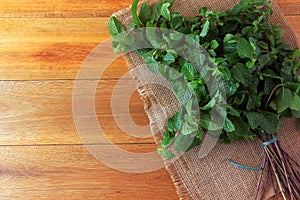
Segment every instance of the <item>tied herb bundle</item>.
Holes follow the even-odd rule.
[[[174,93],[180,104],[180,108],[176,114],[167,121],[159,152],[169,159],[175,156],[175,151],[186,151],[202,142],[203,133],[220,136],[223,143],[232,143],[238,140],[259,138],[263,143],[265,154],[263,165],[258,169],[263,169],[257,184],[256,200],[261,192],[262,199],[268,181],[262,182],[263,173],[266,173],[267,180],[272,180],[276,194],[280,192],[284,199],[300,199],[300,180],[297,162],[290,158],[288,154],[282,150],[277,140],[276,132],[281,127],[280,118],[285,117],[295,117],[300,119],[300,51],[283,42],[284,30],[277,25],[271,26],[268,22],[269,17],[272,13],[271,3],[264,0],[243,0],[233,8],[223,12],[217,11],[211,11],[204,7],[199,9],[199,15],[194,17],[185,17],[178,13],[170,13],[173,0],[164,0],[151,7],[146,3],[142,4],[138,13],[138,0],[134,0],[131,8],[133,21],[127,32],[115,16],[111,17],[108,24],[110,33],[114,38],[113,45],[116,51],[126,52],[133,50],[140,55],[153,73],[159,73],[163,76],[172,84]],[[200,51],[195,51],[198,46],[202,47]],[[229,159],[229,163],[237,164]],[[200,116],[194,113],[199,112]]]

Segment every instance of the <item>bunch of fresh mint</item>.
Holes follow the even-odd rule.
[[[176,44],[181,43],[182,50],[187,49],[187,41],[183,38],[173,36],[157,38],[153,30],[146,31],[147,35],[142,38],[147,41],[154,47],[135,51],[143,57],[151,70],[155,73],[159,72],[177,87],[176,72],[180,72],[189,81],[188,85],[200,103],[199,107],[201,112],[197,128],[198,133],[192,145],[199,144],[202,138],[202,131],[224,129],[221,135],[223,142],[230,143],[240,139],[251,139],[256,136],[265,137],[269,134],[275,134],[280,126],[280,117],[295,117],[300,118],[300,85],[299,64],[300,51],[283,42],[284,30],[277,25],[271,26],[267,21],[272,12],[269,1],[264,0],[243,0],[233,8],[224,12],[216,11],[211,11],[204,7],[199,10],[199,15],[194,17],[185,17],[177,13],[170,13],[169,8],[173,5],[173,0],[163,0],[152,8],[146,3],[142,3],[139,15],[136,10],[138,1],[134,1],[132,8],[132,16],[133,22],[130,26],[132,30],[142,27],[150,28],[157,27],[164,29],[170,29],[183,34],[197,42],[208,52],[211,61],[216,67],[222,79],[226,93],[227,114],[222,127],[211,125],[211,108],[216,105],[218,96],[212,96],[208,89],[203,76],[195,66],[180,56],[172,49],[162,49],[163,43],[172,43]],[[165,133],[162,143],[163,149],[171,143],[181,144],[173,140],[178,131],[192,123],[185,119],[189,104],[183,105],[185,112],[181,110],[167,122],[168,129]],[[125,45],[119,42],[117,36],[126,30],[123,26],[115,17],[111,17],[109,24],[109,31],[115,39],[114,44],[117,50],[128,50]],[[158,68],[161,66],[152,63],[166,64],[175,70],[166,71]],[[178,98],[189,95],[179,93],[188,89],[176,88],[175,93]],[[178,141],[190,136],[181,130],[182,137],[176,137]],[[192,54],[194,52],[183,52],[182,54]],[[178,145],[177,149],[183,149]]]
[[[159,73],[172,83],[175,94],[181,106],[180,110],[166,122],[167,129],[163,136],[159,152],[170,159],[174,156],[173,150],[185,151],[202,142],[202,132],[214,133],[220,131],[223,143],[230,143],[242,139],[251,139],[258,137],[264,142],[273,138],[280,127],[280,118],[285,117],[295,117],[300,119],[300,50],[293,48],[283,41],[284,30],[277,25],[272,26],[268,23],[270,15],[272,14],[271,3],[264,0],[242,0],[233,8],[223,12],[209,10],[205,7],[200,8],[198,17],[185,17],[178,13],[171,13],[170,9],[174,0],[163,0],[151,8],[147,3],[143,2],[138,14],[138,0],[134,0],[131,8],[133,21],[127,32],[123,26],[116,17],[111,17],[108,24],[110,33],[114,38],[113,44],[116,51],[128,51],[133,50],[140,55],[153,73]],[[300,198],[300,184],[299,173],[291,169],[292,163],[283,159],[282,155],[288,157],[278,146],[276,142],[265,150],[274,173],[279,177],[276,181],[281,189],[285,187],[293,198]],[[213,120],[217,115],[221,120]],[[194,113],[200,112],[200,117]]]

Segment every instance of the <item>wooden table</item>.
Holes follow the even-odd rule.
[[[0,0],[0,93],[0,199],[161,199],[177,199],[176,191],[167,172],[163,169],[141,174],[135,173],[126,173],[111,168],[101,163],[88,152],[80,139],[75,126],[72,113],[72,93],[76,75],[83,61],[96,46],[108,38],[107,21],[109,16],[114,12],[130,5],[132,0],[115,1],[101,0],[76,0],[72,1],[64,0],[51,1],[47,0],[30,1],[26,0]],[[108,67],[100,79],[95,98],[98,121],[110,141],[106,144],[87,144],[104,146],[115,144],[126,150],[138,153],[155,151],[156,147],[152,138],[137,138],[129,135],[118,128],[111,111],[110,99],[115,85],[120,81],[131,82],[128,78],[118,79],[129,70],[124,60],[120,58]],[[300,40],[300,0],[278,0],[288,20],[297,33]],[[144,113],[142,103],[137,93],[131,96],[129,108],[133,121],[142,126],[148,124],[148,119]],[[119,117],[126,119],[121,112]]]

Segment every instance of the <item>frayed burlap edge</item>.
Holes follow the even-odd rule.
[[[157,99],[152,87],[147,85],[141,80],[141,76],[139,71],[134,69],[139,65],[143,65],[142,59],[134,53],[129,53],[124,55],[128,65],[132,68],[131,72],[134,78],[139,81],[137,88],[140,95],[144,102],[145,111],[150,121],[151,130],[154,135],[155,142],[159,145],[161,140],[161,134],[165,128],[164,122],[176,112],[179,106],[176,100],[172,101],[175,105],[171,105],[171,111],[167,112]],[[202,197],[193,197],[193,192],[189,190],[185,182],[178,172],[178,166],[189,171],[188,164],[185,159],[178,159],[176,162],[177,169],[174,163],[164,160],[166,169],[167,169],[176,188],[177,193],[181,199],[198,199]],[[228,4],[224,3],[222,4],[217,1],[195,1],[191,0],[187,2],[178,0],[180,1],[176,1],[172,9],[176,11],[180,11],[183,15],[193,16],[196,12],[190,12],[190,9],[198,9],[202,6],[206,6],[210,9],[217,10],[224,10],[231,7],[239,1],[233,0]],[[292,29],[286,20],[278,5],[275,1],[272,1],[272,7],[274,11],[272,18],[270,19],[271,23],[279,23],[285,30],[284,40],[294,47],[299,46],[295,35]],[[132,22],[130,8],[126,8],[114,14],[126,27]],[[150,0],[146,2],[151,6],[160,1],[158,0]],[[189,9],[185,9],[188,5]]]

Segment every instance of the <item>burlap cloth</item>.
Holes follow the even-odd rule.
[[[261,143],[257,140],[253,141],[243,141],[237,142],[232,145],[217,144],[211,152],[204,159],[199,157],[199,146],[186,153],[174,162],[165,162],[165,165],[173,181],[180,199],[236,200],[242,200],[253,199],[257,182],[260,171],[249,171],[237,168],[225,161],[228,157],[237,162],[245,165],[257,167],[261,165],[263,158],[263,151]],[[151,130],[158,144],[159,144],[161,134],[165,129],[165,121],[175,113],[179,107],[178,101],[170,89],[170,85],[162,76],[153,74],[149,71],[140,57],[134,53],[130,53],[125,55],[128,65],[132,68],[131,72],[134,77],[139,80],[138,90],[144,102],[145,111],[150,119]],[[186,16],[196,16],[200,7],[205,6],[213,10],[225,10],[234,6],[239,0],[176,0],[171,11],[177,11]],[[296,129],[296,119],[284,119],[282,127],[278,134],[280,143],[285,150],[298,162],[300,158],[300,151],[298,143],[300,142],[300,133]],[[284,37],[285,41],[293,46],[297,46],[297,40],[293,31],[286,21],[277,3],[272,0],[272,6],[274,13],[271,19],[271,23],[278,23],[285,29],[285,33]],[[130,9],[127,8],[114,14],[126,27],[131,23],[131,16]],[[269,189],[266,199],[274,194],[272,189]],[[159,0],[148,0],[147,2],[152,5]]]

